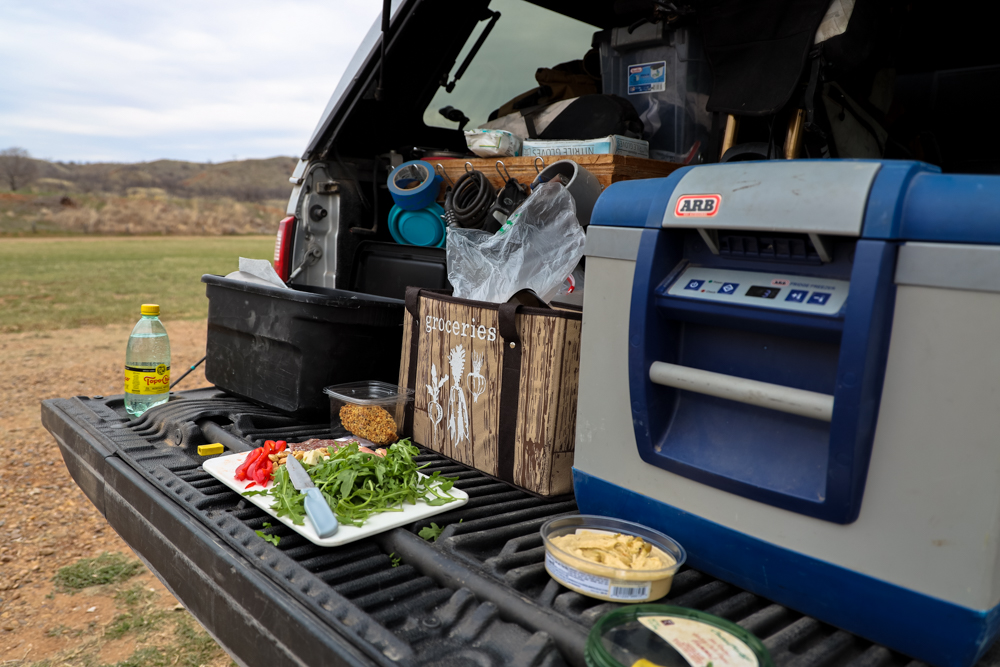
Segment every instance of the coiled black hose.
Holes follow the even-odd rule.
[[[481,228],[491,207],[495,203],[496,191],[493,185],[483,173],[477,170],[472,170],[465,173],[457,180],[454,186],[447,192],[444,206],[446,223],[451,227],[474,228]]]

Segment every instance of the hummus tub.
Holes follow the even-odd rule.
[[[595,598],[614,602],[637,603],[660,599],[669,592],[674,575],[685,562],[686,553],[682,546],[668,536],[636,523],[598,516],[576,515],[552,519],[542,526],[541,533],[546,550],[545,567],[552,578],[573,591]],[[561,548],[554,539],[571,534],[597,534],[612,535],[619,534],[640,538],[652,547],[652,553],[664,561],[664,566],[653,569],[632,569],[612,566],[588,560]]]

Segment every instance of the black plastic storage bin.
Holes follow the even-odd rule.
[[[452,289],[447,274],[446,249],[442,248],[423,247],[371,241],[363,241],[358,246],[353,264],[351,289],[362,293],[402,299],[408,286],[417,286],[429,289]]]
[[[326,416],[329,412],[329,399],[323,392],[324,386],[367,380],[397,382],[402,340],[403,300],[315,287],[288,289],[266,286],[210,275],[203,275],[209,306],[205,375],[209,382],[228,392],[297,416],[309,415]]]

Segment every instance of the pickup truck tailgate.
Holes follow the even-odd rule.
[[[126,418],[121,397],[53,399],[42,402],[42,422],[55,438],[73,478],[111,525],[171,591],[239,663],[250,667],[290,665],[433,665],[581,667],[587,630],[604,614],[620,605],[591,599],[565,589],[546,574],[539,528],[548,518],[577,511],[573,497],[542,500],[436,454],[424,451],[418,460],[459,480],[456,485],[471,496],[468,505],[432,519],[445,528],[435,543],[416,536],[426,522],[402,527],[344,547],[320,548],[281,526],[277,548],[255,534],[270,517],[202,471],[196,445],[222,440],[231,450],[261,445],[265,439],[301,440],[329,436],[329,424],[305,424],[211,388],[182,392],[134,422]],[[922,664],[686,567],[676,577],[670,595],[662,602],[704,610],[736,622],[763,639],[778,667],[884,667]],[[995,647],[979,664],[997,663]]]

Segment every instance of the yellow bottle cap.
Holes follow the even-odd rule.
[[[155,304],[143,304],[141,307],[141,315],[146,316],[158,316],[160,311],[159,305]]]
[[[198,446],[197,451],[200,456],[209,456],[223,453],[225,447],[220,443],[214,443]]]

